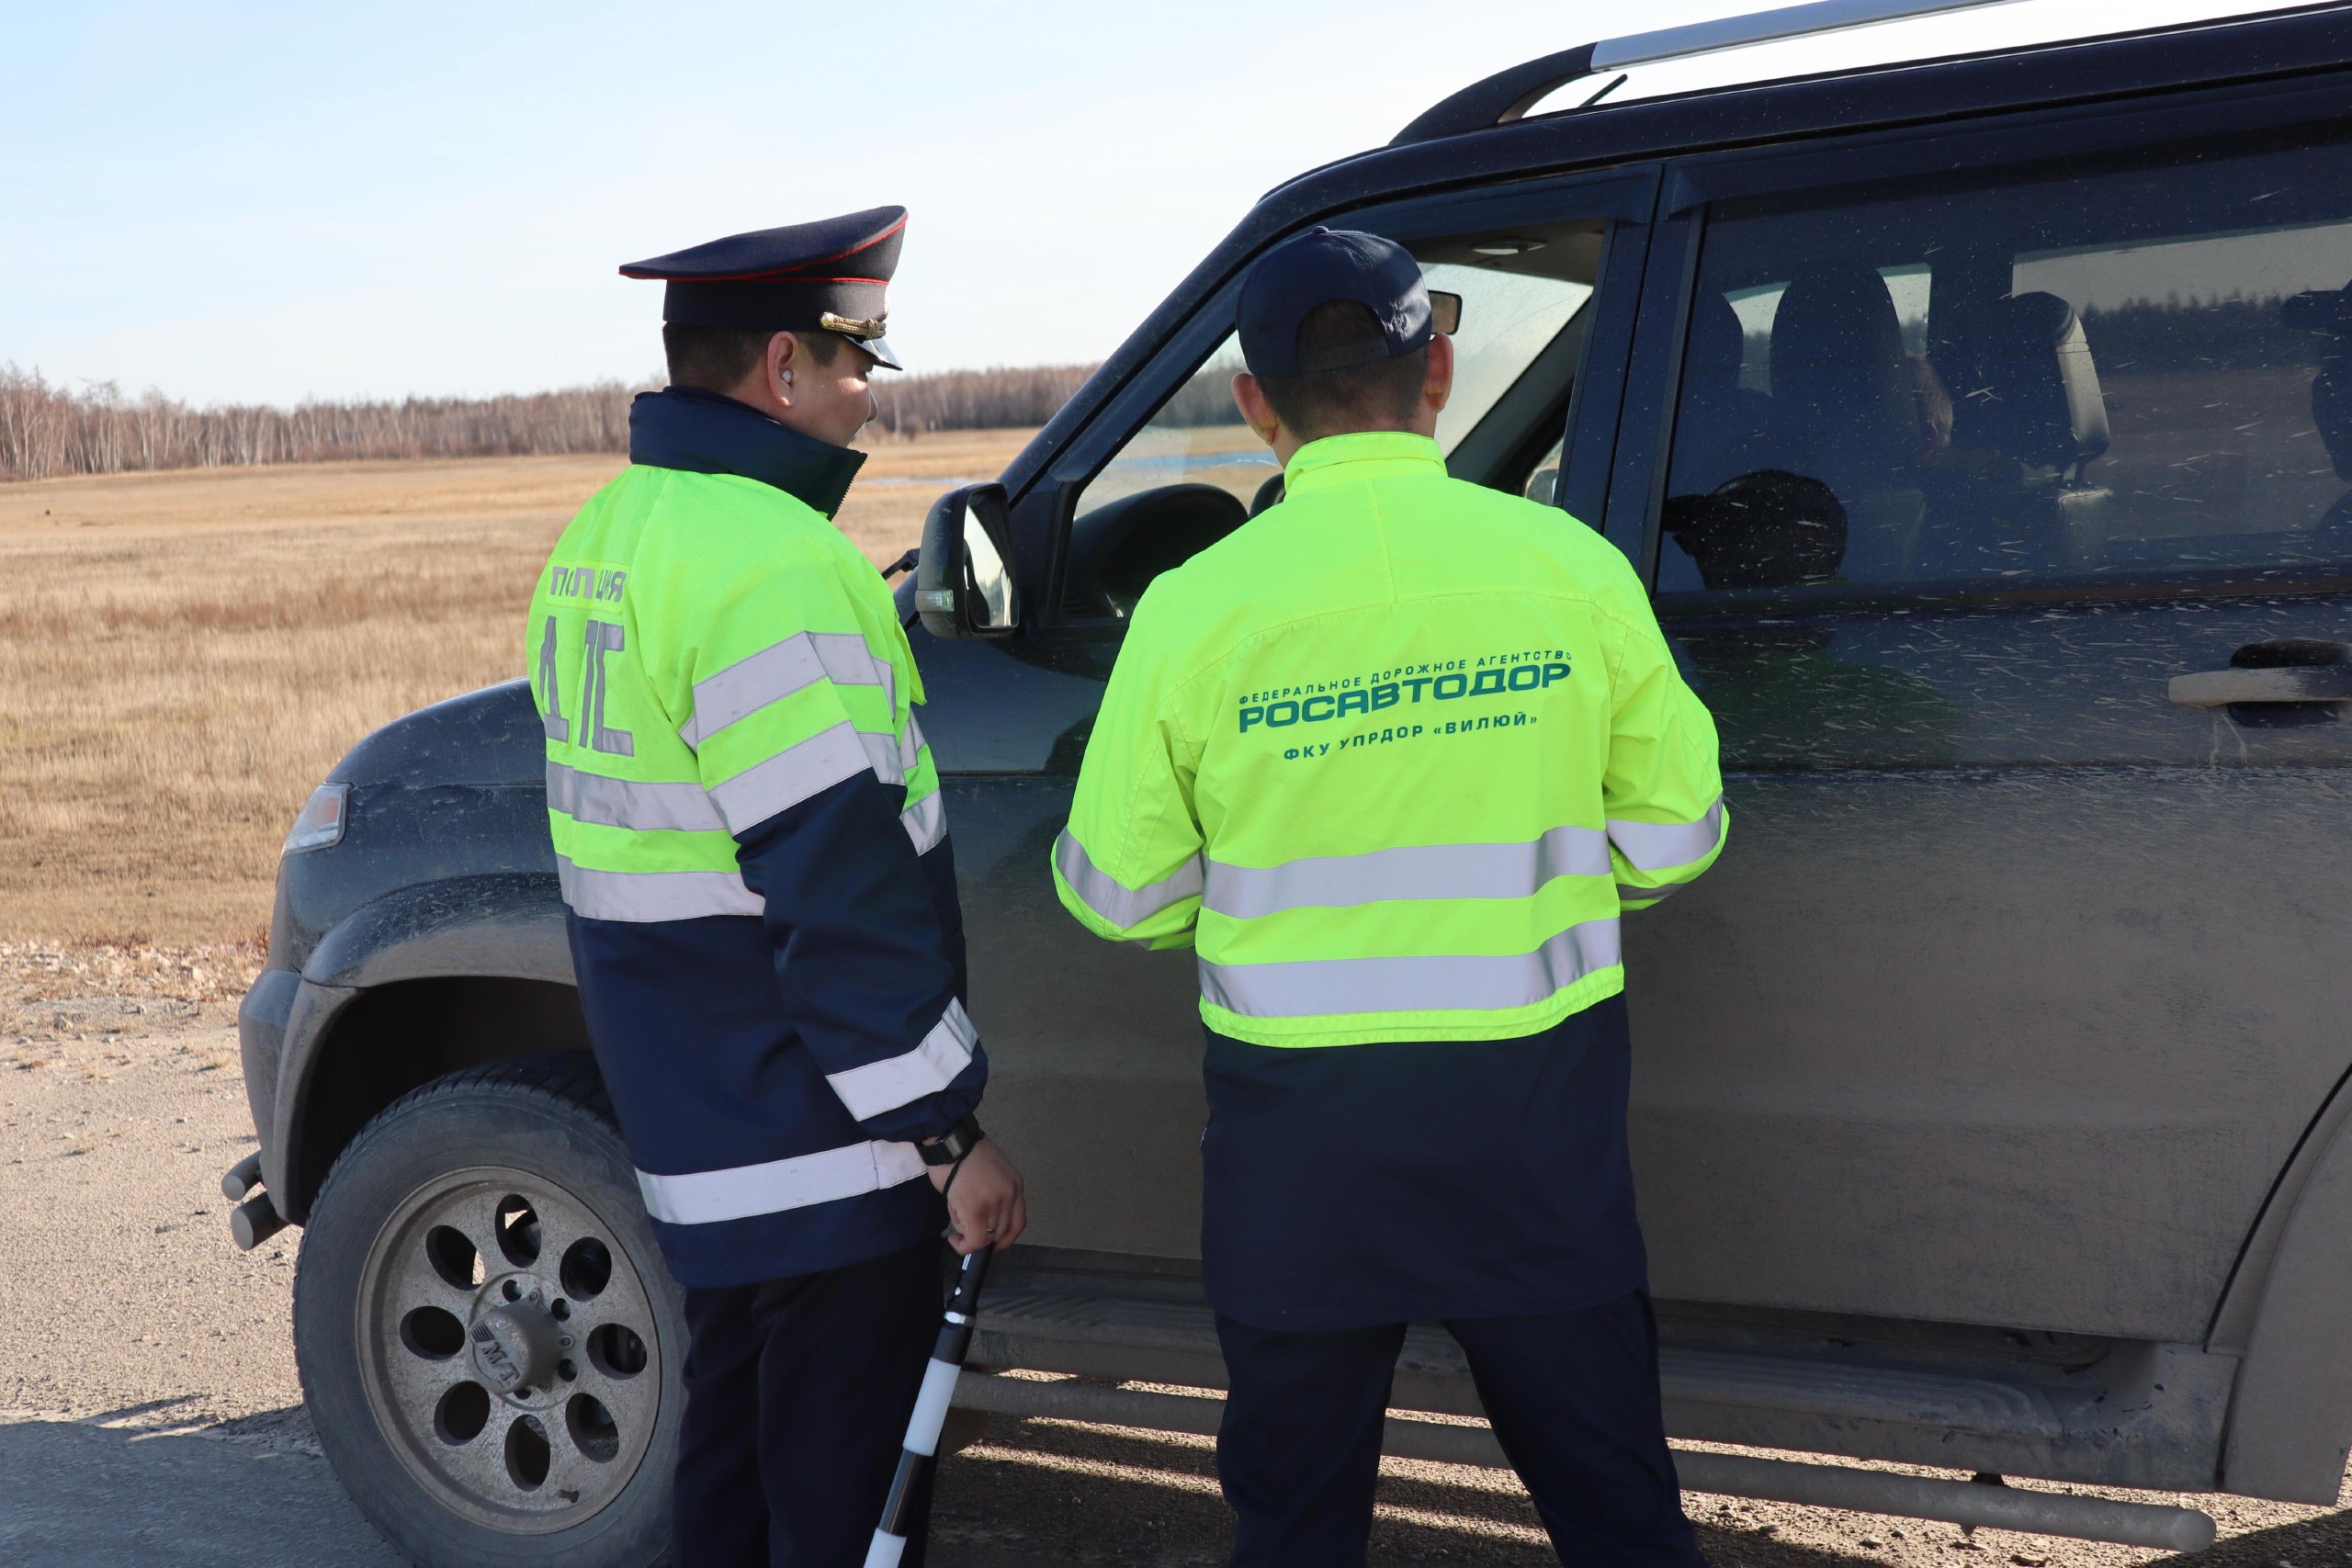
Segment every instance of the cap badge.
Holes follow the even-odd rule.
[[[823,329],[861,340],[877,339],[884,335],[887,313],[871,318],[851,319],[829,310],[820,314],[819,323]]]

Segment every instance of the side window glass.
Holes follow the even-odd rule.
[[[1565,436],[1555,442],[1538,461],[1520,488],[1520,493],[1526,498],[1546,505],[1559,504],[1559,470],[1564,458],[1565,440]]]
[[[1498,253],[1475,265],[1443,261],[1424,263],[1424,273],[1430,288],[1458,294],[1464,303],[1455,339],[1456,367],[1453,389],[1438,421],[1436,438],[1449,455],[1498,408],[1583,308],[1592,294],[1592,269],[1598,263],[1597,232],[1589,259],[1566,268],[1570,276],[1532,269],[1541,249],[1513,254],[1502,246],[1532,243],[1513,237],[1482,243]],[[1505,270],[1504,262],[1522,260],[1527,270]],[[1566,376],[1561,375],[1554,390],[1566,392]]]
[[[1271,453],[1241,421],[1229,388],[1233,374],[1244,367],[1236,336],[1230,334],[1087,483],[1077,500],[1067,558],[1064,613],[1074,617],[1125,617],[1153,578],[1222,538],[1281,498],[1281,476]],[[1604,224],[1589,221],[1411,243],[1431,288],[1461,295],[1454,391],[1437,426],[1438,445],[1450,456],[1473,440],[1502,447],[1531,446],[1545,420],[1562,425],[1584,318],[1600,261]],[[1513,473],[1510,488],[1548,502],[1555,487],[1561,447],[1557,440],[1530,472]]]
[[[1232,376],[1244,367],[1237,335],[1229,333],[1207,359],[1091,479],[1079,498],[1067,559],[1064,613],[1076,618],[1126,617],[1153,579],[1224,537],[1279,495],[1281,475],[1271,451],[1241,419],[1231,391]]]
[[[1247,504],[1276,471],[1272,453],[1243,423],[1230,389],[1233,375],[1245,368],[1237,334],[1227,333],[1209,357],[1126,443],[1087,486],[1080,501],[1080,515],[1143,492],[1188,484],[1212,485]]]
[[[2335,150],[2306,148],[2131,170],[1889,195],[1799,209],[1782,201],[1722,209],[1709,224],[1688,329],[1659,555],[1660,593],[1839,586],[1986,591],[2071,581],[2262,580],[2338,569],[2352,559],[2352,184]]]

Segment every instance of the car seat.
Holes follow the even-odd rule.
[[[1725,296],[1711,288],[1701,291],[1692,317],[1677,412],[1669,491],[1679,495],[1711,491],[1730,479],[1765,467],[1764,444],[1771,424],[1772,400],[1769,395],[1742,384],[1746,329]]]
[[[1930,565],[1952,575],[2032,570],[2091,571],[2103,560],[2112,492],[2087,481],[2085,470],[2109,447],[2109,422],[2093,355],[2080,318],[2068,301],[2052,293],[2030,292],[1992,301],[1944,355],[1956,369],[1952,445],[1956,454],[1975,459],[1953,464],[1956,481],[1937,497],[1931,524]]]
[[[1905,348],[1898,314],[1884,281],[1875,270],[1859,264],[1833,264],[1802,273],[1786,288],[1775,317],[1770,341],[1772,466],[1821,479],[1842,504],[1849,523],[1844,576],[1860,582],[1898,581],[1912,575],[1926,503],[1915,462],[1927,447],[1920,410],[1920,371]]]
[[[2341,289],[2307,291],[2283,301],[2278,318],[2281,327],[2320,334],[2319,367],[2311,387],[2312,418],[2338,479],[2352,479],[2352,283]],[[2325,558],[2352,557],[2352,491],[2338,498],[2319,519],[2315,531],[2317,548]]]

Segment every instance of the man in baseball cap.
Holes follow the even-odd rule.
[[[1236,1566],[1311,1568],[1363,1563],[1391,1378],[1409,1323],[1442,1321],[1465,1352],[1487,1416],[1567,1562],[1702,1568],[1663,1431],[1653,1328],[1627,1150],[1628,1040],[1618,920],[1698,877],[1722,849],[1724,827],[1713,721],[1678,673],[1634,572],[1611,545],[1560,510],[1448,477],[1435,431],[1453,385],[1455,299],[1430,293],[1411,254],[1374,233],[1313,229],[1267,252],[1238,290],[1239,409],[1284,467],[1285,499],[1152,583],[1136,605],[1094,728],[1052,869],[1065,907],[1102,937],[1196,951],[1207,1052],[1202,1258],[1229,1377],[1217,1466],[1238,1523]]]

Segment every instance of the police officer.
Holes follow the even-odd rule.
[[[1712,720],[1679,678],[1633,570],[1600,536],[1557,510],[1449,478],[1434,434],[1454,364],[1415,259],[1376,235],[1315,229],[1269,252],[1239,291],[1240,410],[1283,466],[1284,500],[1151,585],[1136,610],[1089,745],[1053,874],[1066,907],[1102,937],[1197,949],[1210,1119],[1204,1138],[1204,1269],[1230,1379],[1217,1463],[1238,1523],[1236,1565],[1363,1563],[1385,1404],[1408,1322],[1442,1320],[1462,1346],[1498,1439],[1528,1486],[1562,1559],[1581,1563],[1698,1564],[1661,1424],[1655,1337],[1625,1142],[1629,1052],[1618,916],[1671,894],[1715,859],[1725,832]]]
[[[890,596],[877,572],[830,522],[864,458],[844,445],[874,414],[869,372],[899,366],[884,340],[884,294],[904,235],[905,210],[887,208],[724,239],[621,268],[625,276],[667,279],[663,334],[672,384],[632,405],[629,465],[579,512],[553,549],[531,604],[526,651],[546,740],[549,818],[585,1020],[668,1264],[684,1287],[689,1330],[673,1531],[678,1568],[856,1563],[874,1530],[938,1319],[943,1224],[960,1251],[1011,1245],[1025,1223],[1021,1179],[975,1122],[988,1063],[966,1009],[961,920],[936,772],[914,714],[924,694]]]

